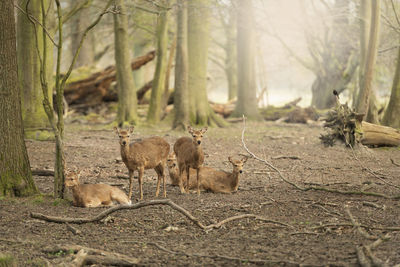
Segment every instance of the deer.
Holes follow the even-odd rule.
[[[189,169],[191,168],[196,170],[197,178],[197,194],[200,195],[200,172],[204,162],[204,155],[202,147],[202,140],[204,133],[208,130],[207,126],[199,130],[195,130],[190,126],[187,127],[189,133],[192,135],[192,138],[188,137],[182,137],[177,140],[174,145],[173,149],[176,156],[179,170],[179,185],[181,193],[185,193],[185,190],[183,186],[183,179],[182,175],[184,170],[186,171],[187,179],[186,185],[189,186],[190,173]]]
[[[229,162],[231,163],[233,168],[232,172],[221,171],[210,167],[204,166],[201,167],[201,173],[200,171],[201,178],[200,189],[206,191],[210,191],[216,193],[232,193],[238,191],[239,181],[239,177],[243,170],[244,164],[248,158],[244,156],[241,160],[236,160],[231,157],[228,157]],[[172,152],[168,157],[167,164],[172,185],[179,185],[179,171],[176,160],[175,156]],[[195,189],[197,185],[192,178],[189,182],[189,189]],[[193,169],[190,169],[190,174],[194,176],[197,171]],[[184,185],[188,185],[185,182]],[[183,176],[186,174],[184,172]]]
[[[140,200],[143,200],[143,190],[142,188],[144,171],[148,169],[154,169],[158,176],[156,193],[156,197],[159,196],[161,179],[163,180],[163,189],[164,197],[166,197],[165,168],[167,159],[170,149],[169,143],[164,139],[157,136],[146,138],[138,142],[130,143],[130,134],[133,134],[134,127],[129,127],[129,129],[125,130],[114,127],[114,129],[119,138],[120,149],[121,157],[129,172],[129,191],[128,198],[131,200],[133,188],[133,177],[134,171],[138,171],[139,175],[138,179],[139,185]]]
[[[131,204],[131,202],[128,198],[126,194],[120,189],[106,184],[80,184],[79,179],[80,175],[80,171],[67,171],[65,179],[65,187],[72,189],[73,199],[73,205],[79,207],[88,207],[113,206],[115,202],[122,204]]]

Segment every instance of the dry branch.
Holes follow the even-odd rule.
[[[361,228],[359,223],[357,223],[357,222],[351,213],[349,208],[346,204],[345,209],[345,210],[351,221],[353,225],[361,235],[367,239],[374,240],[376,240],[378,237],[371,235],[365,231]]]
[[[246,119],[243,114],[243,127],[241,140],[244,148],[251,157],[266,164],[269,168],[277,172],[281,180],[297,189],[301,191],[308,191],[312,190],[317,191],[322,191],[347,195],[365,195],[370,196],[381,197],[387,199],[400,199],[400,195],[390,196],[383,194],[374,192],[356,191],[344,191],[336,189],[331,189],[322,187],[314,186],[306,187],[302,187],[293,182],[290,181],[283,176],[280,170],[275,167],[270,163],[266,160],[259,157],[249,150],[244,140],[244,135],[246,127]]]
[[[50,222],[61,223],[71,223],[80,224],[94,222],[99,221],[106,217],[110,214],[117,211],[121,210],[132,209],[137,209],[148,206],[162,205],[166,205],[179,212],[189,219],[196,225],[202,229],[207,231],[208,230],[217,229],[221,227],[225,223],[240,219],[247,218],[252,218],[266,222],[291,227],[293,227],[289,225],[281,222],[268,219],[264,217],[253,214],[246,214],[238,215],[231,217],[225,219],[220,222],[208,225],[205,225],[199,221],[199,219],[195,217],[187,210],[168,199],[161,200],[153,200],[140,202],[136,204],[128,205],[118,205],[110,208],[91,218],[64,218],[52,216],[48,216],[43,214],[37,213],[31,213],[30,217]]]

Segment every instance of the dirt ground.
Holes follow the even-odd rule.
[[[185,208],[203,224],[208,225],[236,215],[249,214],[258,215],[271,221],[248,218],[229,222],[216,229],[204,231],[183,215],[167,206],[151,206],[133,210],[122,210],[111,214],[107,221],[72,225],[81,234],[75,234],[64,224],[46,222],[30,217],[30,211],[48,215],[73,218],[94,216],[108,208],[96,208],[90,209],[73,207],[70,201],[63,201],[52,198],[53,180],[51,176],[34,176],[35,181],[43,195],[19,199],[0,199],[0,254],[12,255],[20,266],[51,266],[72,260],[74,253],[48,253],[44,248],[53,248],[59,245],[78,245],[118,253],[138,259],[141,266],[230,266],[234,265],[325,266],[358,266],[356,249],[362,245],[368,245],[387,234],[391,237],[371,251],[373,255],[392,266],[400,263],[400,200],[360,194],[343,194],[312,190],[302,191],[283,181],[278,174],[264,163],[253,158],[248,160],[241,176],[238,193],[218,194],[204,192],[199,196],[192,194],[182,195],[177,187],[167,186],[168,199]],[[246,127],[245,142],[249,150],[259,157],[265,159],[279,170],[284,178],[303,187],[317,186],[345,191],[374,192],[390,196],[399,195],[400,152],[399,148],[374,148],[356,147],[353,155],[352,150],[339,143],[332,147],[323,147],[318,137],[323,131],[322,126],[263,122],[249,122]],[[66,125],[66,160],[69,167],[75,166],[85,172],[80,181],[91,183],[108,183],[128,191],[127,169],[120,159],[118,139],[111,126],[91,124],[82,125],[75,121]],[[232,170],[227,156],[239,158],[239,154],[247,154],[242,144],[241,136],[243,127],[241,122],[222,129],[210,128],[205,135],[203,145],[206,156],[206,165],[225,170]],[[55,145],[53,141],[38,141],[26,140],[32,169],[53,169]],[[135,129],[133,138],[142,138],[153,135],[163,136],[172,146],[177,138],[189,133],[171,131],[167,126],[153,128],[140,126]],[[144,201],[155,199],[156,175],[155,170],[147,170],[144,176]],[[353,226],[345,207],[349,210],[355,220],[372,237],[368,239]],[[134,180],[134,199],[138,194],[138,183]]]

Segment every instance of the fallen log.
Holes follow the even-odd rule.
[[[93,106],[98,104],[105,100],[109,100],[115,98],[116,92],[111,92],[110,87],[111,83],[116,80],[116,68],[114,65],[108,67],[101,71],[94,73],[90,77],[69,83],[67,85],[64,91],[64,95],[66,100],[69,105],[80,104],[85,104],[89,106]],[[132,70],[138,69],[144,65],[151,61],[155,58],[155,51],[151,51],[145,55],[134,59],[131,63]]]
[[[336,140],[343,140],[347,146],[353,147],[357,143],[370,146],[400,146],[400,131],[393,128],[370,123],[363,121],[364,114],[358,114],[346,104],[341,104],[338,95],[336,95],[336,107],[328,112],[325,117],[324,127],[329,131],[325,134],[321,134],[320,138],[323,143],[328,146],[333,146]]]

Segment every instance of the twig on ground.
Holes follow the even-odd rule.
[[[351,213],[349,208],[346,204],[345,206],[345,210],[349,217],[353,225],[361,235],[367,239],[374,240],[378,238],[378,237],[371,235],[365,231],[355,219]]]
[[[273,260],[253,259],[243,258],[233,257],[221,255],[213,255],[207,254],[193,253],[193,254],[181,251],[174,251],[166,248],[155,242],[141,242],[130,240],[126,240],[121,242],[130,243],[144,244],[152,245],[161,250],[168,253],[178,255],[182,255],[188,257],[200,257],[204,258],[221,259],[240,262],[246,262],[258,264],[279,264],[300,265],[297,263],[285,260]]]
[[[310,228],[310,229],[315,230],[326,228],[339,227],[354,227],[354,225],[350,223],[329,223],[331,224],[327,224],[315,226]],[[359,224],[359,226],[366,229],[370,229],[386,231],[392,231],[397,232],[395,231],[400,231],[400,227],[387,227],[371,226]]]
[[[359,263],[361,267],[371,267],[371,265],[367,259],[363,250],[363,246],[357,246],[356,251],[357,258]]]
[[[65,226],[66,224],[68,230],[70,230],[73,234],[78,235],[82,234],[80,233],[82,232],[78,229],[77,229],[68,223],[65,223]]]
[[[43,176],[54,176],[54,170],[38,169],[33,169],[31,170],[32,174],[32,175]]]
[[[400,164],[396,163],[391,157],[390,159],[392,164],[398,167],[400,167]]]
[[[340,190],[314,186],[306,187],[302,187],[293,182],[290,181],[283,176],[280,170],[275,167],[270,163],[267,160],[260,158],[250,151],[244,141],[244,135],[246,127],[245,121],[247,120],[245,118],[243,114],[243,127],[241,140],[244,148],[251,157],[266,164],[267,166],[276,172],[277,172],[281,180],[282,180],[288,184],[301,191],[310,191],[308,190],[322,191],[341,194],[348,195],[366,195],[385,198],[386,199],[400,199],[400,195],[393,196],[389,196],[384,194],[372,192],[356,191],[344,191]]]
[[[283,226],[294,227],[290,225],[282,222],[271,220],[267,218],[253,214],[245,214],[233,216],[225,219],[217,223],[206,225],[200,222],[198,218],[194,217],[190,212],[168,199],[164,199],[162,200],[153,200],[140,202],[136,204],[130,205],[118,205],[110,208],[91,218],[64,218],[44,215],[39,213],[31,213],[30,216],[37,219],[44,220],[49,222],[62,223],[71,223],[80,224],[94,222],[99,221],[107,216],[112,213],[120,210],[133,209],[137,209],[148,206],[162,205],[166,205],[179,212],[185,216],[190,220],[197,226],[204,230],[208,230],[217,229],[221,227],[225,223],[240,219],[247,218],[254,218],[254,219],[270,223],[278,224]]]
[[[280,155],[279,156],[271,157],[271,159],[287,159],[300,160],[301,158],[297,156],[296,156]]]
[[[319,208],[323,210],[327,213],[331,215],[336,215],[340,217],[343,217],[343,215],[335,211],[331,211],[319,204],[315,204],[317,203],[311,205]]]
[[[379,209],[383,209],[385,208],[384,204],[383,206],[381,206],[375,203],[367,201],[363,201],[362,204],[365,206],[373,207]]]

